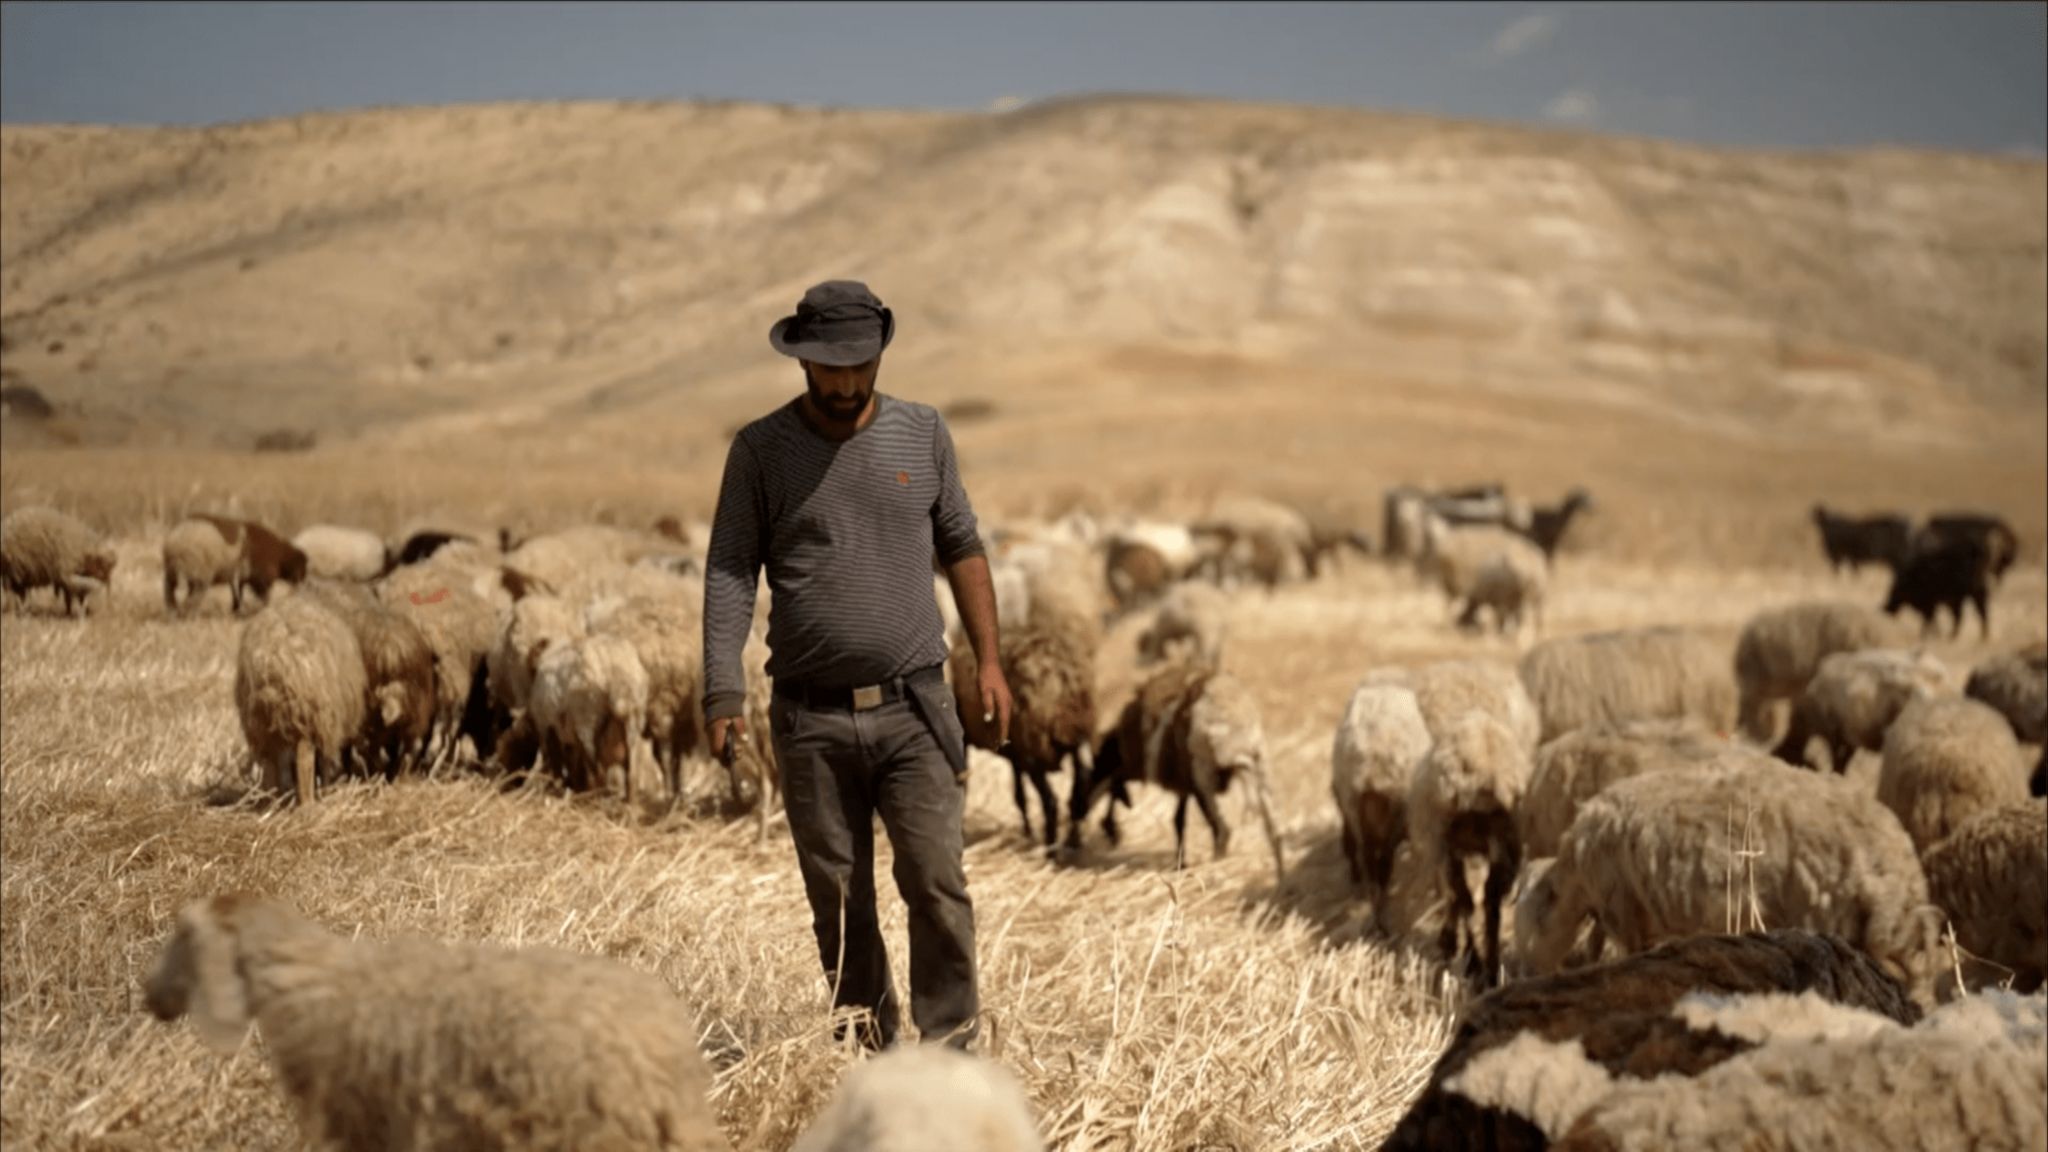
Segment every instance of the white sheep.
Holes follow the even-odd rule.
[[[1517,813],[1524,852],[1531,858],[1554,856],[1563,833],[1586,802],[1617,781],[1655,770],[1703,766],[1744,753],[1692,720],[1654,720],[1580,728],[1542,746],[1536,755],[1527,794]]]
[[[1651,627],[1554,638],[1535,645],[1520,661],[1520,675],[1541,718],[1541,739],[1546,742],[1577,728],[1597,723],[1620,724],[1633,720],[1695,718],[1717,733],[1731,729],[1736,711],[1736,684],[1724,649],[1696,633],[1672,627]]]
[[[2027,768],[2008,723],[1990,707],[1962,696],[1920,700],[1903,710],[1884,738],[1876,797],[1896,815],[1918,850],[1926,851],[1980,811],[2027,799]]]
[[[1336,730],[1332,753],[1332,795],[1340,816],[1344,850],[1353,885],[1361,887],[1372,904],[1375,922],[1384,930],[1389,924],[1386,896],[1398,848],[1407,837],[1407,801],[1418,764],[1431,748],[1431,737],[1414,692],[1410,688],[1367,683],[1355,689]]]
[[[1514,814],[1526,791],[1531,768],[1527,753],[1513,732],[1489,715],[1473,711],[1441,733],[1416,769],[1407,804],[1408,834],[1425,869],[1435,873],[1449,904],[1439,943],[1447,961],[1475,960],[1480,987],[1491,987],[1499,975],[1501,906],[1519,871],[1522,855]],[[1474,930],[1475,913],[1483,919],[1483,926]]]
[[[366,530],[333,525],[321,524],[307,527],[292,538],[292,543],[306,554],[308,576],[368,583],[391,570],[393,558],[386,543],[375,534]]]
[[[1537,749],[1542,725],[1533,701],[1514,667],[1486,660],[1447,660],[1415,666],[1388,666],[1371,670],[1361,683],[1412,688],[1433,739],[1441,739],[1458,720],[1473,712],[1484,713],[1506,726],[1526,753]]]
[[[1776,700],[1798,697],[1818,671],[1821,661],[1829,654],[1888,646],[1897,629],[1880,611],[1865,605],[1833,601],[1810,601],[1764,610],[1748,620],[1738,639],[1734,662],[1739,691],[1738,716],[1743,729],[1755,742],[1769,744],[1776,734],[1770,707]]]
[[[29,591],[50,586],[61,598],[66,614],[85,609],[91,592],[110,588],[116,557],[113,547],[95,531],[76,518],[48,506],[37,505],[21,508],[0,520],[0,579],[8,592],[25,604]]]
[[[1614,783],[1584,805],[1562,837],[1552,866],[1522,891],[1515,918],[1532,932],[1516,939],[1526,968],[1538,974],[1556,971],[1591,916],[1625,955],[1685,935],[1737,930],[1761,920],[1762,926],[1836,933],[1874,956],[1923,1003],[1931,1002],[1940,923],[1910,838],[1877,799],[1844,778],[1793,769],[1757,752],[1746,758],[1697,770],[1651,772]]]
[[[1029,1102],[1015,1078],[998,1063],[941,1045],[901,1046],[862,1061],[843,1078],[834,1095],[792,1147],[795,1152],[1044,1152]]]
[[[200,1037],[222,1054],[238,1050],[252,1022],[308,1141],[354,1152],[423,1152],[427,1149],[711,1152],[731,1147],[707,1098],[712,1078],[698,1045],[695,1015],[654,976],[606,958],[543,947],[510,948],[406,938],[379,941],[336,936],[274,900],[228,895],[186,904],[145,988],[146,1005],[159,1021],[190,1016]]]
[[[1805,764],[1808,744],[1817,737],[1828,745],[1831,771],[1845,773],[1856,750],[1881,751],[1887,730],[1909,704],[1947,692],[1951,678],[1942,661],[1927,652],[1890,649],[1866,649],[1830,654],[1821,661],[1817,672],[1793,707],[1791,722],[1774,755],[1788,763]]]
[[[609,769],[618,768],[622,772],[624,797],[629,805],[635,800],[631,755],[639,734],[645,731],[650,681],[631,641],[616,634],[588,635],[545,651],[535,668],[530,705],[531,716],[551,770],[559,772],[573,792],[602,787]]]
[[[364,724],[369,678],[354,632],[343,618],[312,596],[294,596],[258,612],[243,629],[238,648],[234,693],[238,717],[265,789],[280,794],[290,772],[299,803],[310,804],[316,796],[316,780],[332,780],[341,772],[343,756]]]
[[[538,746],[539,735],[528,715],[534,671],[546,649],[578,639],[586,633],[581,613],[563,598],[546,595],[527,595],[513,603],[506,623],[487,656],[486,667],[494,717],[493,730],[499,733],[498,744],[491,756],[504,768],[520,770],[530,767]]]
[[[1184,655],[1212,665],[1220,665],[1223,646],[1227,636],[1229,605],[1225,594],[1213,585],[1203,582],[1183,582],[1173,586],[1162,599],[1151,622],[1136,640],[1140,663],[1151,664]]]
[[[2048,905],[2042,894],[2048,887],[2048,799],[2035,798],[1982,811],[1924,853],[1922,861],[1931,899],[1949,915],[1958,944],[1969,953],[2012,974],[2018,991],[2033,992],[2048,978]]]
[[[1477,608],[1471,601],[1482,571],[1502,566],[1506,570],[1487,577],[1493,584],[1488,596],[1505,601],[1511,597],[1518,598],[1533,585],[1539,610],[1547,565],[1541,550],[1525,536],[1509,528],[1488,524],[1453,525],[1432,514],[1425,521],[1422,551],[1416,562],[1418,572],[1441,587],[1455,611],[1461,601],[1468,601],[1462,615],[1466,623],[1476,619]]]
[[[1541,550],[1531,543],[1528,549],[1510,549],[1484,562],[1473,575],[1459,619],[1460,627],[1477,628],[1481,609],[1493,612],[1497,633],[1519,635],[1525,619],[1537,635],[1541,633],[1544,602],[1547,596],[1548,570]]]
[[[2043,1003],[1997,992],[1952,1003],[1910,1028],[1873,1014],[1838,1005],[1819,1007],[1778,995],[1733,1007],[1768,1023],[1759,1044],[1691,1077],[1668,1075],[1645,1081],[1621,1080],[1594,1100],[1550,1146],[1560,1151],[1632,1152],[1678,1148],[1707,1152],[1797,1152],[1850,1147],[1880,1152],[1942,1148],[2040,1148],[2048,1145],[2048,1046],[2044,1046]],[[1724,1027],[1695,1000],[1678,1007],[1710,1027]]]
[[[703,745],[705,726],[702,703],[701,583],[677,581],[684,586],[671,595],[602,598],[585,607],[584,617],[590,635],[618,635],[630,642],[648,676],[646,732],[656,762],[665,776],[672,808],[682,800],[682,760]],[[730,771],[733,800],[742,807],[750,807],[759,800],[753,781],[740,773],[737,762]]]
[[[241,559],[240,539],[229,540],[220,527],[211,521],[195,517],[182,520],[167,532],[162,543],[163,593],[167,612],[190,611],[209,588],[234,581]],[[178,597],[183,592],[182,608]]]
[[[2005,717],[2021,742],[2040,745],[2048,742],[2048,641],[2038,641],[2023,648],[1989,657],[1972,669],[1964,689],[1965,695],[1988,705]]]

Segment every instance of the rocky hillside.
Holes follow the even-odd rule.
[[[864,277],[899,311],[902,360],[933,378],[1047,357],[1122,367],[1206,355],[1275,372],[1338,363],[1441,386],[1619,405],[1739,430],[1958,441],[2042,412],[2048,382],[2048,168],[2037,160],[1920,153],[1768,155],[1358,111],[1151,98],[1072,98],[990,115],[847,111],[727,104],[562,104],[378,110],[194,130],[12,126],[0,130],[0,371],[53,401],[78,438],[230,444],[282,425],[339,437],[660,412],[678,396],[743,397],[773,364],[763,333],[810,281],[840,274]]]

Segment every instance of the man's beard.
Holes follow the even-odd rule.
[[[853,397],[827,396],[807,374],[807,386],[812,404],[825,418],[836,423],[851,423],[857,420],[872,398],[873,392],[872,385]]]

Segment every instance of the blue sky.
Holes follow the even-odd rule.
[[[206,124],[360,106],[513,100],[714,98],[860,106],[979,108],[997,100],[1107,91],[1145,91],[1433,112],[1450,116],[1557,124],[1739,147],[1826,148],[1889,145],[2042,153],[2048,140],[2048,4],[1496,3],[727,3],[72,3],[0,2],[0,121]]]

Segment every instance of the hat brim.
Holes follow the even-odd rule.
[[[775,323],[769,333],[770,342],[776,351],[793,358],[834,367],[849,367],[864,364],[878,357],[893,338],[893,316],[885,316],[883,330],[879,338],[839,342],[792,342],[787,339],[788,330],[796,321],[796,316],[789,316]]]

